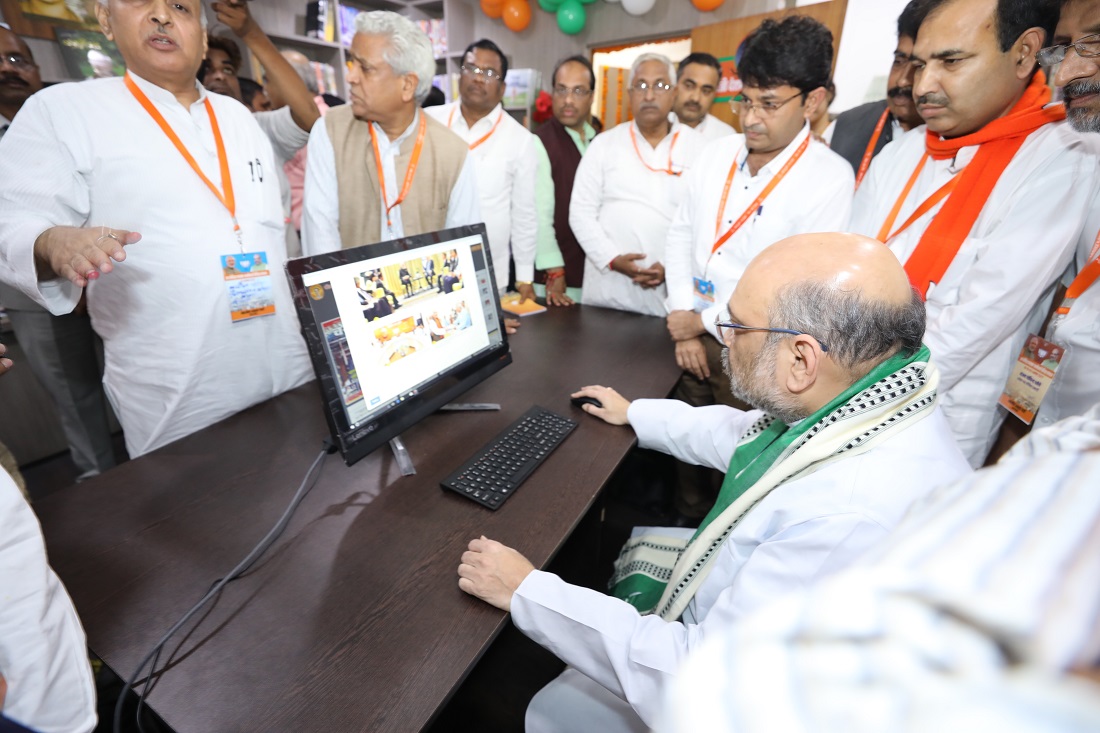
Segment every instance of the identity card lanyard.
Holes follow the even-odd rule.
[[[387,226],[392,228],[391,211],[403,202],[410,189],[423,145],[426,131],[426,116],[421,112],[417,136],[399,196],[392,204],[388,203],[384,174],[378,142],[373,123],[368,124],[376,164],[377,172],[387,219]]]
[[[659,172],[674,176],[680,176],[682,172],[677,172],[672,169],[672,152],[678,138],[679,132],[674,134],[670,143],[668,158],[668,165],[666,169],[653,168],[645,161],[637,144],[634,129],[634,125],[630,123],[629,130],[632,143],[637,156],[645,167],[654,172]]]
[[[949,196],[957,184],[959,179],[957,174],[921,204],[905,222],[895,231],[891,235],[890,230],[899,215],[902,206],[909,195],[919,175],[930,156],[925,152],[883,225],[877,237],[879,241],[886,243],[903,232],[943,200]]]
[[[856,176],[855,186],[858,191],[860,184],[867,172],[871,163],[875,149],[887,122],[890,112],[887,108],[881,116],[874,130],[868,145],[866,149]]]
[[[194,171],[228,210],[232,219],[234,230],[241,253],[245,253],[241,229],[235,214],[235,196],[223,139],[209,97],[203,100],[210,121],[218,158],[221,178],[224,193],[220,191],[203,172],[193,157],[161,114],[127,72],[124,81],[130,92],[158,125]]]
[[[1066,318],[1075,300],[1090,287],[1100,276],[1100,232],[1090,253],[1088,263],[1071,283],[1061,304],[1056,311],[1051,323],[1047,330],[1048,334],[1053,333],[1058,324]]]
[[[501,122],[505,113],[502,108],[497,119],[488,133],[476,141],[468,145],[469,150],[473,150],[488,140],[494,133]],[[457,106],[452,109],[448,118],[447,128],[451,128]]]
[[[801,157],[809,145],[811,138],[808,134],[795,152],[752,203],[745,210],[729,229],[719,236],[719,232],[730,189],[738,167],[737,159],[741,152],[735,156],[727,177],[720,201],[716,218],[715,229],[716,241],[712,248],[711,257],[736,233],[759,208],[765,200],[784,178]]]

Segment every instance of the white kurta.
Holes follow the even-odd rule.
[[[85,635],[74,607],[63,585],[48,564],[45,546],[38,520],[9,475],[0,468],[0,673],[9,688],[1,709],[5,716],[42,733],[86,733],[96,726],[96,693],[87,653]]]
[[[653,725],[663,691],[685,657],[708,636],[767,604],[782,593],[801,588],[848,565],[896,526],[910,504],[937,486],[970,472],[939,410],[882,441],[870,451],[828,464],[812,474],[777,487],[745,515],[712,561],[713,567],[680,622],[669,623],[654,615],[642,616],[628,603],[592,590],[568,585],[555,576],[538,570],[530,574],[513,595],[511,611],[515,626],[577,670],[627,702],[646,725]],[[726,470],[740,436],[761,415],[724,406],[694,407],[672,400],[636,400],[629,409],[628,418],[637,433],[640,447],[665,451],[686,462]],[[585,711],[580,706],[554,714],[563,730],[582,730]]]
[[[341,238],[339,228],[339,196],[334,149],[322,116],[314,125],[309,140],[303,199],[302,234],[303,255],[314,255],[341,249]],[[482,221],[474,163],[468,155],[450,194],[444,228],[478,223]],[[373,122],[382,159],[387,199],[391,202],[398,200],[404,176],[399,180],[395,167],[401,144],[411,135],[416,134],[420,111],[401,135],[390,141],[380,126]],[[392,210],[389,224],[385,216],[380,217],[379,242],[405,237],[400,204]],[[384,203],[380,192],[378,202],[379,209],[384,212]]]
[[[673,122],[670,133],[653,149],[632,122],[621,124],[594,138],[582,160],[575,176],[571,201],[569,223],[586,256],[583,295],[583,303],[660,316],[666,315],[666,286],[647,289],[634,284],[630,278],[610,269],[610,263],[618,254],[643,253],[645,258],[634,263],[641,267],[665,262],[665,240],[672,218],[686,191],[685,173],[693,166],[703,145],[703,138],[692,129]],[[637,151],[629,136],[632,128],[637,142]],[[664,171],[668,168],[671,153],[671,170],[680,175],[670,175]]]
[[[468,153],[475,163],[481,212],[485,223],[491,250],[498,289],[503,290],[508,282],[509,258],[515,259],[516,281],[533,282],[538,230],[535,196],[537,169],[536,138],[498,104],[490,113],[469,127],[461,112],[459,101],[445,105],[426,108],[427,113],[449,128],[471,146],[493,131],[491,135]]]
[[[118,78],[57,85],[32,96],[0,144],[0,276],[57,314],[73,310],[81,292],[64,279],[38,283],[33,258],[34,241],[52,226],[107,226],[140,232],[143,240],[126,248],[126,260],[88,286],[88,310],[105,347],[104,387],[123,426],[129,455],[136,457],[309,380],[312,372],[282,269],[286,258],[283,216],[272,148],[248,110],[236,101],[200,90],[200,99],[187,110],[167,91],[134,77],[212,182],[221,182],[211,125],[202,98],[211,99],[228,157],[245,252],[267,252],[277,313],[233,324],[220,256],[240,253],[229,214]]]
[[[1054,380],[1044,399],[1033,424],[1034,428],[1047,427],[1064,418],[1081,414],[1092,406],[1100,404],[1100,302],[1100,281],[1097,281],[1076,299],[1066,317],[1045,335],[1049,339],[1064,346],[1065,350]],[[1092,209],[1081,234],[1075,271],[1079,271],[1086,263],[1100,233],[1100,190],[1093,198]]]
[[[716,315],[725,312],[728,300],[750,261],[771,244],[796,234],[847,230],[855,179],[846,160],[812,139],[804,154],[746,223],[712,255],[712,246],[717,240],[715,222],[730,167],[736,159],[738,165],[717,232],[724,233],[760,195],[811,133],[808,124],[780,154],[752,176],[746,163],[748,152],[741,134],[730,135],[706,146],[692,170],[685,176],[688,190],[668,232],[665,261],[669,310],[694,310],[693,282],[696,277],[715,284],[714,304],[701,311],[704,327],[717,338],[713,325]]]
[[[736,130],[732,126],[711,114],[707,114],[699,124],[694,128],[704,139],[704,141],[708,143],[726,136],[735,134]]]
[[[1001,177],[943,279],[928,290],[926,342],[940,371],[941,406],[961,447],[973,466],[982,465],[1006,413],[997,403],[1011,367],[1028,334],[1036,332],[1049,309],[1054,286],[1072,258],[1091,199],[1097,169],[1096,158],[1087,151],[1081,137],[1064,123],[1047,125],[1029,136]],[[925,150],[925,126],[918,127],[888,145],[874,160],[854,200],[851,230],[875,237]],[[956,160],[928,161],[899,213],[895,227],[904,222],[917,207],[974,158],[977,146],[962,149]],[[891,249],[905,263],[942,203],[888,243]]]

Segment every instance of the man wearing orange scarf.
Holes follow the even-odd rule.
[[[926,341],[941,370],[942,405],[961,448],[974,466],[982,465],[1006,413],[996,404],[1009,370],[1028,333],[1037,332],[1049,307],[1056,282],[1069,263],[1090,203],[1097,168],[1080,137],[1064,123],[1064,108],[1053,104],[1044,74],[1037,69],[1036,54],[1048,41],[1058,18],[1059,0],[926,0],[926,11],[914,48],[914,96],[925,123],[889,146],[875,160],[854,201],[852,230],[883,240],[904,264],[912,284],[926,297],[928,313]]]

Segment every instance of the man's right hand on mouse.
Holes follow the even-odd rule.
[[[628,425],[627,411],[631,403],[614,390],[603,386],[593,385],[584,387],[570,396],[573,397],[591,397],[600,401],[603,406],[599,407],[589,404],[584,405],[580,408],[590,414],[600,418],[613,425]]]

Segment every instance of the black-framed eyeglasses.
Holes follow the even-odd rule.
[[[722,321],[720,316],[716,316],[714,324],[719,338],[723,343],[727,342],[727,332],[723,329],[728,329],[731,336],[739,330],[746,331],[754,331],[778,333],[792,335],[807,335],[817,340],[823,352],[828,352],[829,350],[826,344],[817,337],[810,333],[789,329],[765,327],[754,327],[727,321]]]
[[[648,90],[652,90],[658,96],[663,95],[671,91],[672,86],[666,82],[658,81],[651,84],[645,81],[641,81],[633,84],[630,88],[631,91],[637,92],[643,94]]]
[[[0,65],[7,64],[17,69],[28,69],[33,68],[37,65],[33,61],[19,54],[11,53],[0,54]]]
[[[803,95],[803,92],[799,92],[794,95],[784,100],[777,102],[770,101],[758,103],[754,103],[746,98],[734,99],[730,104],[734,111],[740,116],[744,116],[754,110],[758,116],[765,118],[771,117],[782,107],[791,101]]]
[[[562,86],[555,86],[552,91],[553,96],[562,99],[568,98],[570,96],[583,100],[592,95],[593,90],[581,87],[576,87],[570,88]]]
[[[1062,62],[1070,47],[1074,48],[1079,56],[1083,58],[1089,58],[1100,57],[1100,33],[1085,36],[1068,44],[1057,45],[1040,49],[1036,55],[1039,65],[1045,68],[1050,68]]]
[[[475,79],[480,77],[488,81],[493,81],[504,82],[504,75],[500,72],[493,69],[484,69],[475,65],[468,65],[464,64],[460,67],[462,73]]]

